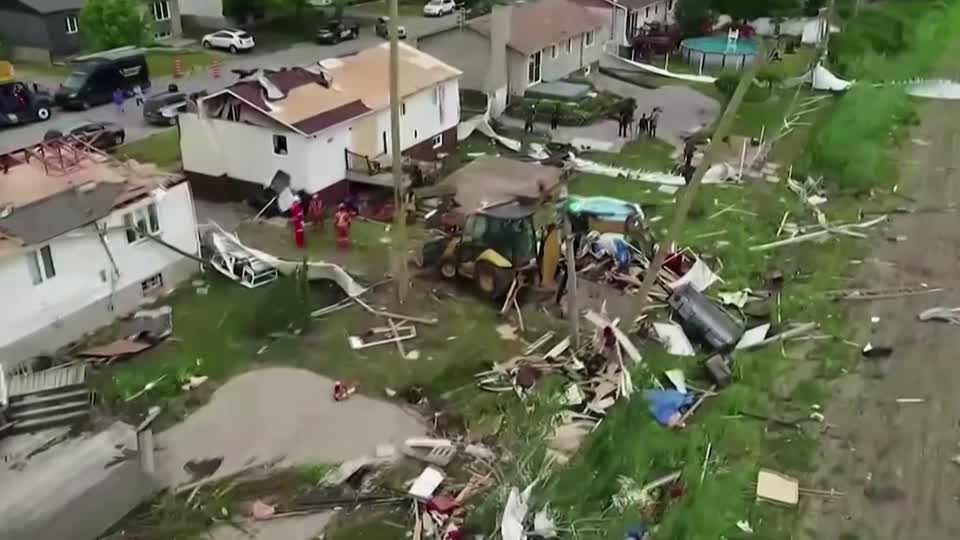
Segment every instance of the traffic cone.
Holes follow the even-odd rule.
[[[182,78],[183,74],[183,64],[182,57],[178,56],[174,58],[174,72],[173,74],[174,78]]]

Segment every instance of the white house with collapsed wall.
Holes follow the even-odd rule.
[[[278,175],[288,179],[291,190],[318,193],[327,200],[337,200],[347,194],[350,182],[390,185],[389,175],[378,174],[382,165],[389,163],[391,155],[391,127],[389,109],[389,45],[385,43],[347,57],[327,59],[311,66],[261,72],[198,101],[198,112],[180,115],[181,151],[184,168],[198,197],[225,199],[245,197],[264,188]],[[412,47],[400,43],[399,57],[400,125],[400,146],[404,155],[429,161],[454,150],[457,142],[456,128],[460,121],[459,84],[460,71]]]
[[[194,206],[189,186],[182,178],[136,162],[121,163],[104,154],[84,149],[82,144],[65,138],[59,148],[56,140],[0,156],[0,296],[7,307],[0,312],[0,365],[8,366],[40,354],[49,353],[139,307],[144,298],[165,291],[198,270],[198,264],[182,254],[198,254],[199,247]]]

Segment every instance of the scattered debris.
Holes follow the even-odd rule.
[[[427,466],[413,483],[408,492],[411,495],[422,500],[426,500],[430,498],[442,482],[445,476],[443,472],[433,467]]]
[[[124,402],[130,402],[141,396],[151,390],[155,387],[167,377],[166,373],[160,377],[149,382],[145,384],[143,388],[135,393],[125,398]]]
[[[105,361],[109,363],[112,359],[131,356],[147,349],[153,346],[151,343],[123,338],[114,341],[104,345],[88,348],[79,352],[77,356],[93,358],[95,362]]]
[[[253,519],[258,521],[271,519],[276,514],[276,506],[267,504],[260,500],[255,500],[251,507],[251,516]]]
[[[682,393],[676,390],[649,390],[644,393],[645,399],[650,403],[650,412],[659,423],[665,426],[672,427],[683,427],[682,419],[683,414],[680,410],[693,404],[695,399],[693,395]]]
[[[670,287],[675,290],[687,284],[691,285],[699,292],[706,290],[709,286],[718,281],[722,281],[719,276],[713,273],[707,264],[698,257],[691,268],[682,276],[671,284]]]
[[[674,386],[679,393],[686,394],[687,392],[687,387],[685,377],[683,371],[679,369],[671,369],[666,371],[665,370],[665,375]]]
[[[701,292],[691,285],[685,285],[674,290],[667,301],[683,322],[684,327],[695,333],[694,337],[702,340],[716,350],[723,351],[733,348],[744,332],[737,322],[720,308],[706,299]]]
[[[395,337],[389,337],[385,339],[374,339],[370,341],[364,341],[368,334],[370,336],[387,335],[392,334],[395,330],[390,328],[384,329],[376,328],[369,330],[365,336],[348,336],[349,343],[352,349],[357,350],[386,344],[397,343],[417,337],[416,327],[412,326],[396,326],[396,331],[400,334]]]
[[[184,391],[188,391],[197,388],[209,380],[209,376],[189,376],[187,382],[181,385],[181,389]]]
[[[737,528],[743,532],[750,534],[754,534],[754,531],[747,520],[741,520],[736,523]]]
[[[862,350],[862,355],[867,358],[885,358],[890,356],[893,351],[893,347],[884,346],[874,347],[871,343],[867,343]]]
[[[793,506],[797,505],[799,498],[799,482],[795,479],[781,473],[766,469],[761,469],[758,473],[756,495],[758,500]]]
[[[924,403],[926,400],[923,398],[897,398],[895,403],[902,404],[915,404]]]
[[[756,346],[764,341],[770,328],[770,323],[766,323],[750,329],[744,332],[741,338],[734,349],[747,349]]]
[[[525,520],[528,509],[528,502],[533,489],[536,484],[536,481],[527,486],[521,493],[516,487],[511,488],[503,511],[503,515],[501,523],[501,534],[503,540],[521,540],[525,537],[523,524]]]
[[[517,328],[512,325],[508,324],[501,324],[496,327],[497,333],[501,339],[509,341],[514,341],[518,339],[516,332]]]
[[[954,308],[934,307],[926,310],[918,314],[918,319],[921,321],[940,321],[952,324],[960,324],[960,307]]]
[[[401,452],[405,455],[428,463],[440,466],[447,466],[456,454],[457,450],[453,443],[447,439],[411,438],[406,440],[401,448]]]

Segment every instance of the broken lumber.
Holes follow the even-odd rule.
[[[765,339],[759,342],[744,347],[739,350],[750,350],[765,346],[769,344],[793,338],[804,334],[818,328],[819,324],[815,322],[811,322],[802,324],[796,327]]]

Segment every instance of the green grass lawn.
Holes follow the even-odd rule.
[[[179,168],[181,158],[179,144],[179,133],[177,128],[169,128],[148,137],[123,145],[115,151],[115,154],[146,163],[153,163],[164,168],[173,169]]]

